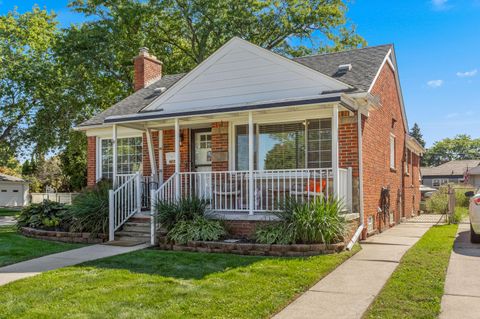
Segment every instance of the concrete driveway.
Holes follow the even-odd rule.
[[[473,318],[480,318],[480,244],[474,244],[470,243],[470,227],[468,223],[462,223],[459,226],[447,273],[444,295],[442,299],[442,310],[440,318],[460,318],[464,319]]]

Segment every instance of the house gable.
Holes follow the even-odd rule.
[[[196,109],[230,107],[236,105],[247,105],[262,102],[296,98],[317,97],[328,92],[348,90],[351,86],[283,57],[238,38],[233,38],[148,106],[142,111],[157,111],[162,110],[168,113],[173,111],[177,112]]]

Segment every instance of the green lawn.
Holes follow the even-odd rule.
[[[354,251],[306,258],[274,258],[232,255],[158,251],[149,249],[108,258],[73,267],[68,267],[9,284],[0,288],[0,318],[7,318],[190,318],[268,318],[288,304],[294,297],[303,292],[355,253],[359,248],[355,247]]]
[[[403,257],[400,264],[364,316],[364,318],[437,318],[440,312],[441,299],[444,292],[444,283],[450,256],[458,225],[433,226]]]
[[[84,245],[62,243],[28,238],[18,234],[13,226],[2,226],[0,229],[0,267],[3,266],[38,257],[50,254],[81,247]]]
[[[15,216],[19,214],[20,212],[20,210],[15,210],[3,208],[0,208],[0,217],[3,216]]]

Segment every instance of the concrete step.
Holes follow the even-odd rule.
[[[117,236],[116,234],[115,239],[115,241],[124,242],[134,242],[138,244],[141,243],[146,243],[150,241],[150,237],[146,238],[142,237],[138,237],[122,236]]]
[[[150,222],[146,223],[148,222],[132,222],[128,221],[124,224],[125,226],[129,225],[127,226],[138,227],[150,227]]]
[[[129,231],[121,230],[123,231],[118,231],[114,234],[117,236],[117,235],[123,237],[131,237],[146,238],[150,238],[150,234],[148,233],[144,233],[133,231]]]
[[[138,215],[140,216],[134,215],[128,221],[128,222],[139,223],[150,223],[151,218],[148,216]]]
[[[150,234],[150,225],[141,226],[135,225],[125,224],[123,228],[123,231],[131,232],[146,233]]]

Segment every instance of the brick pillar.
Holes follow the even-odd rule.
[[[143,175],[145,176],[149,176],[152,174],[152,170],[150,160],[147,137],[146,133],[143,133],[143,143],[142,155],[143,171]],[[159,132],[157,131],[152,131],[151,134],[152,135],[153,147],[154,155],[156,160],[157,166],[157,171],[158,173],[159,161],[159,157],[158,159],[159,154],[158,150],[159,146]]]
[[[352,196],[353,212],[359,212],[360,197],[359,190],[359,180],[358,141],[357,117],[354,115],[350,116],[348,111],[344,112],[340,112],[339,117],[339,168],[345,168],[352,167]]]
[[[89,136],[87,139],[87,186],[90,187],[95,186],[96,182],[96,137],[94,136]]]
[[[212,171],[226,171],[229,169],[228,164],[228,156],[229,158],[228,149],[228,122],[216,122],[212,124],[212,135],[211,139],[212,145]]]
[[[163,130],[163,149],[164,177],[165,181],[174,174],[175,170],[175,164],[166,164],[166,154],[175,151],[175,130]],[[184,138],[181,140],[180,151],[180,172],[186,172],[190,171],[191,164],[190,161],[190,137],[189,139],[190,129],[180,129],[180,136]]]

